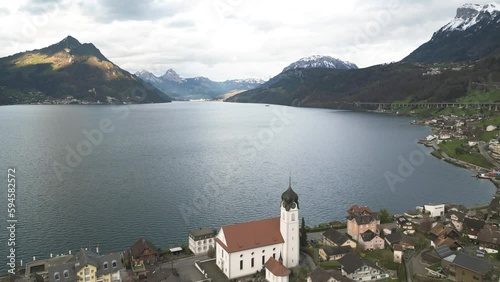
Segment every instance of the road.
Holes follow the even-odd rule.
[[[499,167],[500,169],[500,163],[499,163],[493,158],[489,154],[486,149],[486,143],[482,141],[480,141],[478,145],[479,150],[482,155],[492,164],[498,169]]]
[[[208,259],[208,256],[204,255],[202,256],[195,256],[177,260],[173,260],[173,266],[178,272],[180,277],[187,280],[192,281],[199,281],[205,278],[203,276],[200,272],[194,265],[195,261],[200,260],[204,260]],[[172,268],[172,262],[167,262],[163,264],[162,263],[161,268],[168,269]]]

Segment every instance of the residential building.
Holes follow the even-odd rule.
[[[416,225],[414,222],[407,218],[403,216],[400,216],[396,218],[396,221],[398,228],[402,229],[404,234],[411,235],[415,233],[416,229]]]
[[[457,211],[451,211],[446,214],[447,221],[448,220],[449,220],[456,230],[460,232],[463,230],[463,226],[465,217],[465,214],[461,212]]]
[[[326,245],[323,246],[319,248],[319,255],[323,261],[336,260],[340,259],[341,258],[345,255],[352,252],[354,250],[349,246],[337,246],[333,247]]]
[[[371,230],[368,230],[361,234],[361,235],[358,242],[359,246],[362,250],[371,250],[384,249],[385,245],[385,241],[379,236]]]
[[[356,214],[371,215],[372,213],[369,207],[368,206],[364,206],[352,205],[347,211],[348,214]]]
[[[215,237],[216,233],[213,229],[207,228],[198,228],[189,231],[189,248],[195,255],[207,253],[210,248],[215,249]]]
[[[429,217],[439,217],[444,215],[445,207],[445,205],[443,204],[428,204],[423,206],[423,211],[428,214],[431,216]]]
[[[309,276],[307,279],[307,282],[345,282],[354,281],[344,276],[343,276],[341,272],[337,270],[333,270],[327,271],[319,267],[317,267]]]
[[[356,214],[350,214],[347,218],[347,234],[351,236],[354,240],[359,241],[360,235],[368,230],[370,230],[379,235],[379,232],[377,227],[378,221],[371,215],[367,215],[355,213]]]
[[[344,234],[332,228],[327,230],[322,234],[323,238],[323,244],[325,245],[334,247],[335,246],[349,246],[354,249],[356,248],[356,242],[350,239]]]
[[[48,269],[48,281],[53,282],[85,281],[96,282],[111,282],[120,281],[127,276],[125,268],[122,264],[122,253],[117,253],[105,255],[98,255],[88,250],[82,249],[66,262],[61,264],[50,266]]]
[[[474,218],[465,217],[464,220],[464,233],[471,239],[477,239],[478,234],[483,227],[485,226],[485,222],[483,220],[479,220]]]
[[[393,246],[394,262],[398,263],[402,263],[403,259],[403,256],[404,250],[402,246],[398,244],[396,244]]]
[[[490,281],[491,276],[492,272],[492,266],[486,260],[480,259],[464,253],[458,252],[456,256],[452,262],[449,267],[449,271],[452,277],[453,275],[456,281]]]
[[[498,250],[500,246],[500,231],[497,226],[491,225],[486,225],[483,229],[482,228],[478,234],[478,235],[477,239],[481,247],[485,248]]]
[[[152,265],[155,264],[159,257],[159,253],[157,248],[147,239],[141,237],[135,242],[129,250],[128,254],[131,258],[132,262]]]
[[[271,256],[265,264],[266,274],[266,280],[269,282],[288,282],[289,280],[289,276],[291,272],[288,268],[285,267],[281,261],[279,261],[272,257]]]
[[[216,238],[216,264],[229,279],[232,279],[253,274],[262,269],[271,256],[274,259],[281,258],[285,268],[292,268],[298,265],[300,248],[299,243],[299,207],[298,196],[289,184],[288,189],[282,194],[281,198],[280,217],[276,218],[271,218],[237,224],[222,226]]]
[[[346,255],[337,261],[342,265],[341,269],[342,275],[354,280],[359,281],[374,281],[388,278],[390,276],[385,273],[382,269],[370,261],[366,259],[362,258],[356,254],[351,253]]]
[[[389,246],[393,246],[397,244],[401,245],[405,250],[408,249],[415,249],[415,244],[412,239],[408,236],[398,231],[396,232],[392,232],[392,233],[385,236],[385,241]]]

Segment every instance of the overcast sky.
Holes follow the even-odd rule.
[[[215,80],[242,78],[258,78],[267,79],[277,74],[289,64],[303,57],[315,54],[326,55],[350,61],[361,67],[401,60],[413,50],[430,39],[433,33],[452,19],[456,13],[456,8],[464,4],[464,0],[367,0],[363,1],[305,0],[109,0],[24,0],[20,1],[2,1],[0,8],[0,56],[7,56],[22,51],[41,48],[57,42],[70,34],[81,42],[92,42],[108,58],[116,64],[132,73],[145,69],[161,76],[170,67],[183,77],[205,76]],[[491,2],[475,0],[480,4]]]

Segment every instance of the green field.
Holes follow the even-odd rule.
[[[439,146],[441,150],[451,157],[460,160],[477,165],[482,167],[489,168],[493,167],[491,163],[483,157],[480,153],[468,151],[469,149],[466,140],[460,140],[457,139],[449,141],[440,144]],[[461,149],[469,152],[463,153],[458,153]]]

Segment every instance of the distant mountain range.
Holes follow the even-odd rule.
[[[454,101],[465,96],[480,93],[498,93],[500,86],[500,24],[499,5],[495,3],[484,5],[476,5],[468,4],[458,8],[456,18],[437,31],[429,42],[425,43],[400,62],[374,66],[362,69],[350,68],[328,68],[314,64],[304,64],[305,68],[293,64],[258,88],[240,93],[225,100],[232,102],[272,103],[285,105],[338,108],[349,108],[356,102],[417,102],[424,101],[431,102]],[[483,95],[491,100],[500,101],[500,95]]]
[[[108,104],[166,102],[170,102],[171,98],[157,89],[143,82],[133,75],[109,61],[92,43],[81,44],[76,38],[69,36],[63,40],[46,48],[19,53],[8,57],[0,58],[0,104],[51,103],[101,103]]]
[[[225,94],[237,91],[242,91],[252,89],[262,85],[265,81],[258,79],[243,79],[227,80],[223,82],[219,82],[213,81],[205,77],[186,78],[182,78],[172,69],[168,69],[166,73],[159,77],[156,76],[150,72],[145,70],[135,73],[135,75],[144,81],[151,84],[170,96],[179,100],[202,99],[214,99]]]

